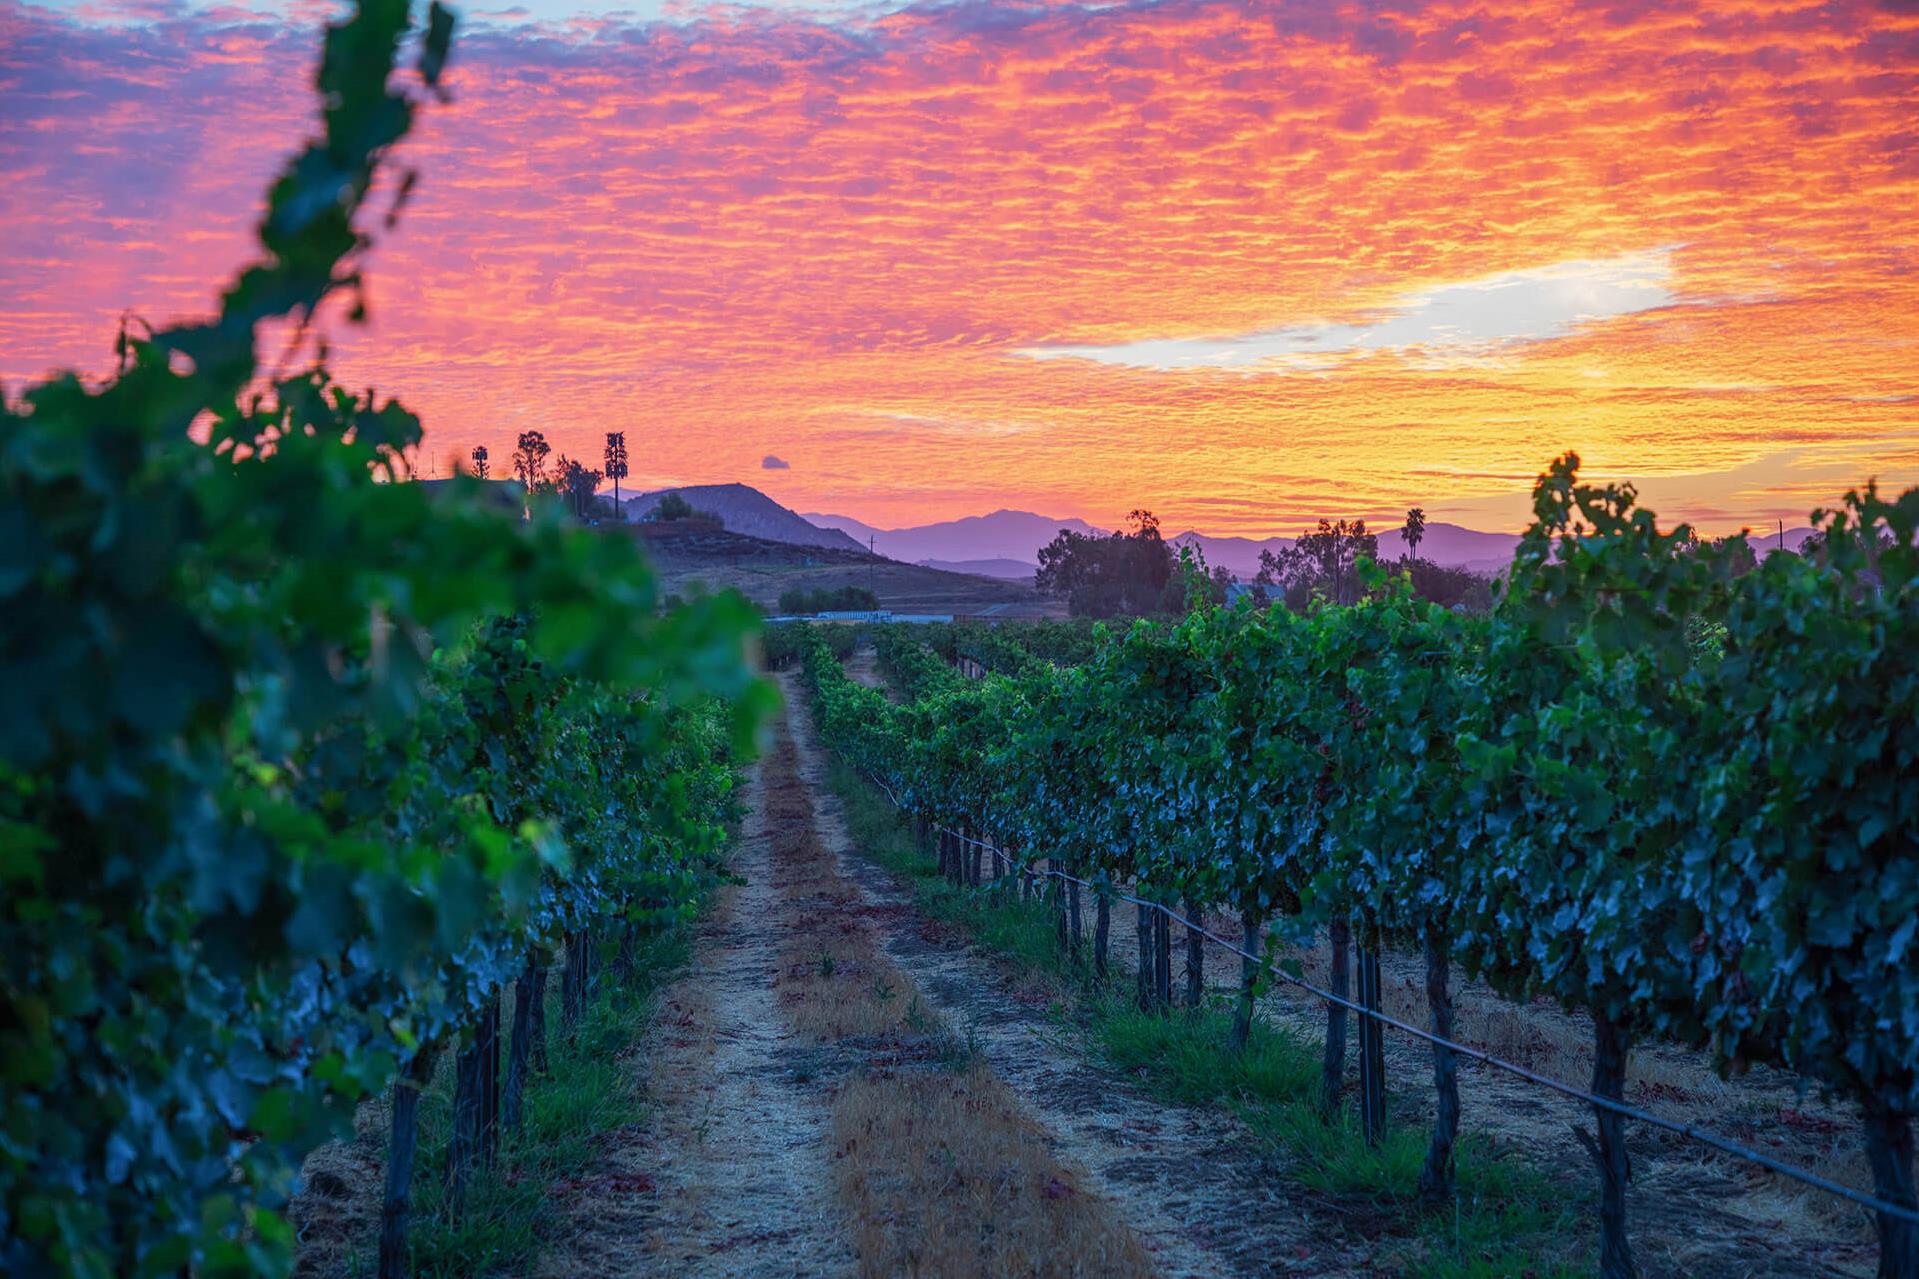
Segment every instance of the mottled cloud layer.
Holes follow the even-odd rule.
[[[1666,509],[1721,525],[1802,514],[1858,479],[1919,482],[1919,114],[1919,14],[1871,4],[1196,3],[1013,6],[964,0],[859,20],[718,8],[677,23],[484,24],[458,47],[453,107],[433,112],[405,155],[424,175],[406,224],[374,258],[373,325],[335,341],[344,376],[399,391],[427,417],[436,454],[539,426],[563,450],[595,456],[600,431],[627,429],[635,485],[743,477],[774,449],[793,466],[768,478],[781,501],[897,525],[1005,505],[1108,520],[1141,503],[1213,532],[1281,532],[1318,513],[1385,514],[1418,501],[1437,517],[1512,522],[1525,484],[1554,452],[1577,447],[1595,473],[1643,478]],[[241,252],[274,160],[309,126],[313,25],[236,9],[50,12],[0,3],[0,374],[10,387],[56,363],[102,368],[116,317],[127,308],[157,319],[200,310]]]

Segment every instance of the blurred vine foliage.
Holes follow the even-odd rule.
[[[290,376],[263,375],[255,350],[263,325],[304,332],[329,305],[360,319],[369,222],[392,226],[415,175],[389,173],[392,150],[443,84],[454,20],[436,1],[415,30],[406,0],[363,0],[327,30],[317,78],[322,129],[274,179],[259,230],[260,256],[224,290],[214,319],[120,337],[118,374],[96,386],[67,373],[26,389],[0,416],[0,1022],[0,1270],[11,1275],[283,1274],[294,1244],[283,1213],[303,1155],[408,1059],[458,1037],[529,954],[598,919],[650,923],[683,911],[730,814],[731,760],[765,695],[743,664],[744,606],[717,599],[665,612],[632,543],[573,528],[551,509],[504,516],[467,480],[436,496],[404,478],[422,426],[397,402],[339,388],[319,366]]]
[[[1628,486],[1582,484],[1570,454],[1538,478],[1533,519],[1489,615],[1451,614],[1372,566],[1354,603],[1317,602],[1304,609],[1195,606],[1186,618],[1095,629],[1075,665],[997,658],[985,679],[965,679],[935,654],[964,655],[947,633],[882,628],[876,642],[901,702],[848,680],[827,646],[797,634],[827,740],[925,823],[984,831],[1019,861],[1052,857],[1096,883],[1132,879],[1146,895],[1240,913],[1250,946],[1263,934],[1332,937],[1338,991],[1345,940],[1423,948],[1434,1030],[1450,1027],[1449,969],[1457,964],[1515,998],[1547,997],[1594,1019],[1594,1093],[1621,1101],[1632,1043],[1654,1036],[1710,1047],[1728,1071],[1759,1062],[1793,1070],[1859,1109],[1877,1197],[1915,1207],[1913,1118],[1919,1114],[1919,489],[1888,500],[1871,487],[1822,514],[1814,553],[1753,559],[1742,538],[1706,545],[1683,527],[1662,531]],[[1621,1118],[1597,1107],[1595,1133],[1583,1134],[1601,1177],[1602,1275],[1635,1274],[1624,1214],[1628,1171]],[[1450,1197],[1458,1086],[1450,1056],[1436,1052],[1437,1119],[1421,1192],[1435,1205]],[[1919,1277],[1919,1226],[1880,1212],[1881,1275]],[[1326,1103],[1339,1104],[1345,1013],[1329,1010]],[[1018,630],[1006,627],[992,647],[1017,648]],[[1243,1011],[1260,976],[1249,966]]]

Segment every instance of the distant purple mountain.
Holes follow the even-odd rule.
[[[1001,579],[1031,582],[1037,570],[1037,565],[1032,561],[1004,558],[991,558],[975,560],[947,561],[932,559],[918,560],[919,566],[947,571]]]
[[[1786,528],[1781,535],[1778,531],[1750,530],[1748,537],[1749,544],[1761,558],[1776,550],[1783,549],[1798,553],[1808,538],[1812,537],[1817,531],[1809,527]]]
[[[1036,567],[1038,549],[1051,542],[1062,528],[1084,533],[1102,531],[1080,519],[1055,519],[1027,512],[1002,510],[984,515],[895,530],[880,529],[850,517],[822,514],[803,514],[803,518],[824,529],[841,530],[864,547],[871,537],[873,549],[883,556],[910,563],[932,560],[947,562],[990,560],[1014,560]]]
[[[822,528],[841,530],[864,547],[870,537],[875,551],[890,558],[916,563],[938,561],[940,565],[991,560],[1036,567],[1039,548],[1051,542],[1062,528],[1081,533],[1105,532],[1082,520],[1049,518],[1028,512],[1001,510],[989,514],[901,529],[880,529],[850,517],[806,513],[803,518]],[[1517,535],[1481,532],[1437,521],[1428,525],[1418,551],[1421,558],[1442,564],[1490,573],[1510,562]],[[1197,545],[1210,565],[1222,565],[1240,578],[1249,578],[1258,571],[1260,551],[1290,547],[1295,539],[1287,537],[1260,539],[1209,536],[1191,530],[1171,539],[1176,545]],[[1405,552],[1401,534],[1396,529],[1380,534],[1379,548],[1382,558],[1396,559]],[[1011,565],[1003,564],[994,570],[971,569],[997,576],[1011,576]]]
[[[1418,549],[1419,558],[1438,564],[1485,573],[1495,572],[1509,563],[1518,540],[1518,535],[1477,531],[1446,523],[1429,523]],[[1212,537],[1190,531],[1170,539],[1177,545],[1195,545],[1202,551],[1209,566],[1223,566],[1244,579],[1258,571],[1261,550],[1277,552],[1293,545],[1296,539],[1288,537],[1253,539],[1234,537]],[[1378,549],[1381,559],[1393,560],[1405,555],[1407,547],[1398,528],[1378,533]]]

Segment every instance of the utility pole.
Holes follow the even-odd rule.
[[[1784,550],[1783,535],[1783,518],[1781,517],[1778,524],[1779,531],[1778,534],[1778,549]]]

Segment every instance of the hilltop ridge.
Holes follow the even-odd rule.
[[[824,528],[810,522],[749,484],[733,483],[676,486],[645,492],[623,500],[620,506],[627,521],[641,521],[668,494],[678,493],[695,509],[716,517],[727,531],[767,541],[865,553],[868,546],[836,529]]]

